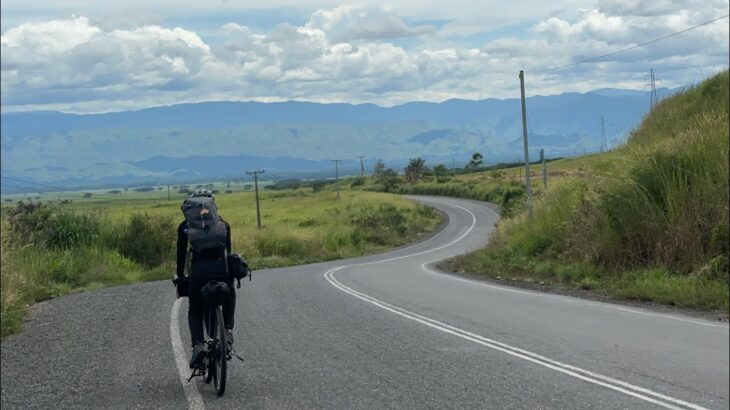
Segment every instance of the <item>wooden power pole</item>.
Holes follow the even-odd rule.
[[[258,180],[258,174],[261,174],[265,172],[264,170],[259,170],[255,171],[246,171],[246,175],[254,175],[255,189],[256,208],[257,224],[257,228],[261,230],[261,224],[260,205],[259,201]]]
[[[361,164],[360,173],[360,177],[363,178],[364,178],[364,172],[365,174],[364,168],[364,164],[363,162],[364,156],[358,156],[358,157],[360,160],[360,166]]]
[[[527,202],[528,208],[528,216],[531,220],[532,216],[531,186],[530,177],[528,141],[528,136],[526,114],[525,89],[524,88],[524,74],[523,70],[520,70],[519,74],[521,94],[522,120],[523,130],[523,139],[525,163],[526,181]]]
[[[340,188],[338,182],[338,165],[341,160],[340,159],[336,159],[334,160],[330,160],[335,163],[336,179],[337,201],[338,200],[340,199]]]

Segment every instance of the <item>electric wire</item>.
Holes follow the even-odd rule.
[[[535,74],[539,74],[549,72],[574,66],[585,63],[590,62],[614,55],[661,41],[701,27],[730,16],[730,13],[722,16],[687,28],[664,36],[641,43],[606,54],[593,57],[568,64],[552,67],[534,72]]]

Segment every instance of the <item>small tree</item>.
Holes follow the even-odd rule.
[[[393,169],[387,168],[382,172],[381,177],[379,181],[383,185],[385,192],[393,192],[397,186],[399,181],[398,175]]]
[[[374,166],[373,172],[373,176],[378,180],[382,178],[383,174],[386,170],[385,165],[383,161],[379,159]]]
[[[451,176],[446,166],[442,164],[440,164],[433,168],[433,173],[436,178],[437,182],[442,183],[449,181]]]
[[[426,171],[427,171],[427,167],[425,165],[425,161],[421,158],[412,158],[409,163],[405,170],[405,177],[406,181],[410,183],[414,183],[421,179]]]
[[[480,167],[483,163],[483,159],[484,159],[483,155],[478,152],[475,152],[467,165],[467,168],[474,169],[476,169]]]
[[[89,192],[83,194],[83,198],[87,199],[92,197],[92,193],[87,193]]]

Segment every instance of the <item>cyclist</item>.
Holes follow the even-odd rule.
[[[200,290],[211,280],[219,280],[227,283],[230,291],[222,306],[228,351],[231,351],[233,342],[232,330],[234,326],[234,317],[236,297],[233,285],[233,278],[228,275],[226,267],[226,255],[231,254],[231,234],[230,225],[220,217],[227,231],[225,243],[225,247],[220,247],[198,251],[190,249],[189,298],[188,321],[193,349],[190,365],[194,369],[206,353],[206,346],[204,342],[203,325],[204,302],[201,297]],[[188,250],[188,223],[184,221],[178,226],[177,253],[177,268],[176,273],[179,279],[184,276]],[[198,189],[190,195],[191,198],[204,197],[215,198],[212,191],[205,189]]]

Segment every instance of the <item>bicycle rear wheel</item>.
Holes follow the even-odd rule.
[[[215,327],[216,316],[212,314],[212,309],[206,308],[204,315],[204,321],[206,334],[208,339],[214,339],[216,326]],[[206,370],[205,383],[207,384],[212,383],[215,372],[215,362],[213,359],[213,353],[209,351],[206,358]],[[211,345],[207,346],[210,350]]]
[[[213,354],[212,369],[214,383],[217,395],[222,396],[225,392],[227,373],[227,363],[226,350],[227,346],[225,330],[221,307],[219,305],[215,310],[215,327],[212,333],[215,332],[215,339],[217,339]]]

